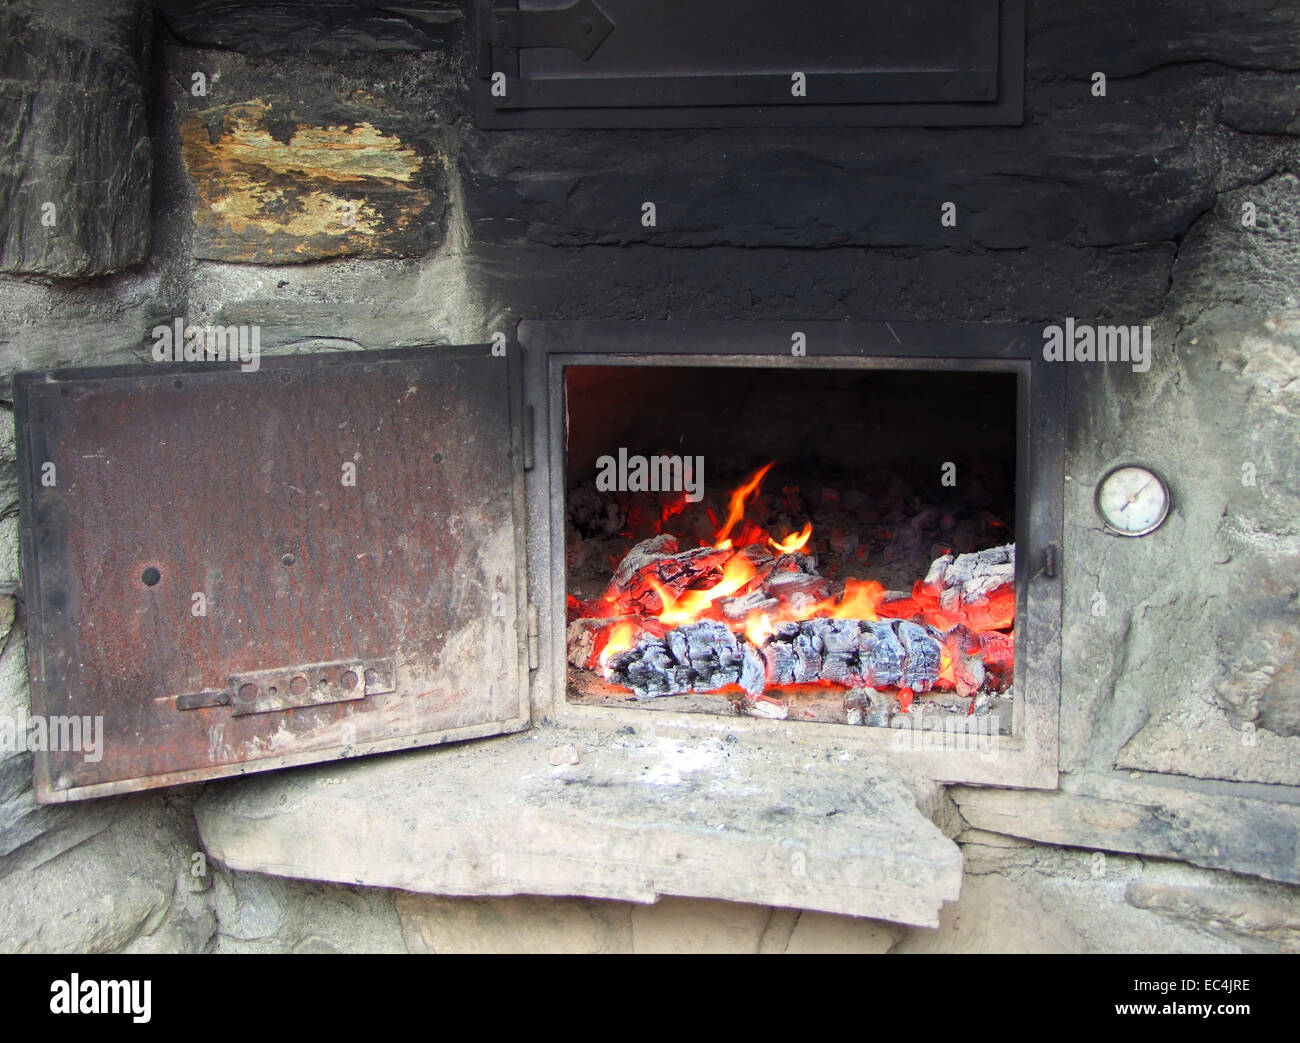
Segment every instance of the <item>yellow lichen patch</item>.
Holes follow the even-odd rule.
[[[317,235],[339,236],[354,235],[374,235],[380,231],[382,222],[378,214],[365,204],[323,191],[311,190],[294,194],[291,209],[278,206],[283,194],[276,188],[235,176],[224,182],[222,195],[208,204],[209,211],[220,219],[233,233],[242,235],[255,228],[267,231],[271,225],[277,233],[297,238],[305,238]],[[351,224],[344,222],[345,214],[350,216]],[[270,218],[261,215],[275,215]]]
[[[261,166],[275,173],[291,173],[307,177],[349,181],[373,179],[409,182],[422,165],[422,158],[395,136],[383,134],[367,121],[351,126],[301,126],[293,132],[287,144],[274,137],[264,122],[270,108],[263,102],[252,102],[233,107],[223,114],[223,130],[215,147],[231,162]]]
[[[270,107],[259,99],[202,113],[187,113],[181,124],[182,153],[195,190],[196,253],[200,256],[232,260],[305,259],[361,252],[381,256],[423,252],[434,197],[420,173],[426,160],[395,135],[383,133],[366,120],[349,125],[290,124],[282,130],[274,124]]]

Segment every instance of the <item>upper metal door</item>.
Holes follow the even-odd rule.
[[[43,801],[69,800],[514,730],[527,725],[527,653],[524,635],[521,447],[513,362],[477,346],[269,358],[255,372],[197,364],[18,374],[15,387],[22,495],[21,539],[35,738],[37,797]]]
[[[773,123],[843,124],[1014,123],[1022,119],[1024,0],[923,0],[902,4],[865,0],[658,0],[479,0],[480,121],[488,126],[704,126]]]

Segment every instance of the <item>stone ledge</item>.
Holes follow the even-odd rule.
[[[1172,777],[1145,775],[1135,779],[1099,774],[1062,775],[1060,791],[1044,792],[1002,790],[957,786],[949,791],[971,828],[1026,839],[1042,843],[1178,860],[1213,869],[1225,870],[1300,885],[1300,805],[1274,800],[1201,792]]]
[[[642,734],[605,736],[547,726],[513,736],[297,770],[211,785],[195,808],[202,839],[211,856],[236,870],[456,896],[567,895],[651,903],[667,895],[775,905],[934,927],[942,903],[958,898],[962,865],[959,848],[919,811],[904,782],[867,758],[846,752],[758,746],[712,738],[674,740]]]

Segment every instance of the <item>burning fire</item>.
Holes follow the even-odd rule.
[[[630,615],[638,619],[611,624],[597,641],[590,665],[605,671],[610,657],[634,647],[641,633],[649,630],[661,636],[676,627],[707,620],[718,621],[760,648],[781,625],[819,618],[871,621],[884,619],[905,620],[926,624],[944,635],[936,689],[970,692],[957,667],[963,656],[977,655],[987,667],[1009,672],[1014,654],[1014,589],[1010,583],[971,603],[941,603],[942,588],[915,582],[910,596],[892,598],[877,581],[848,579],[840,595],[814,596],[802,588],[830,590],[828,584],[809,569],[802,553],[814,535],[811,521],[779,540],[745,515],[774,463],[768,463],[753,473],[730,495],[728,515],[721,525],[710,515],[715,528],[711,549],[727,556],[709,559],[701,580],[676,589],[647,571],[636,590],[620,589],[612,582],[603,597],[577,607],[577,615],[601,620]],[[764,585],[774,580],[790,580],[794,594],[775,599],[763,596]],[[744,599],[748,594],[761,603],[739,615],[719,604],[725,599]],[[904,687],[899,694],[904,712],[915,693]],[[664,510],[663,523],[682,510],[679,503]]]
[[[670,627],[698,621],[709,616],[713,603],[723,597],[734,596],[744,591],[757,574],[757,570],[752,561],[743,555],[735,554],[724,564],[721,580],[711,587],[700,590],[687,590],[679,600],[662,584],[649,576],[646,581],[660,598],[663,607],[656,617],[659,621]]]
[[[631,622],[621,622],[610,628],[606,636],[604,647],[599,654],[599,659],[602,669],[606,668],[609,658],[618,653],[632,648],[635,644],[640,631],[637,625]]]
[[[812,522],[807,522],[798,534],[790,534],[783,540],[779,542],[769,538],[767,543],[780,554],[792,554],[803,550],[812,536]]]
[[[729,512],[727,520],[715,537],[715,546],[721,549],[729,549],[732,545],[732,541],[729,537],[736,523],[742,520],[747,503],[757,495],[763,479],[774,464],[770,462],[762,467],[749,479],[733,492],[730,499]]]

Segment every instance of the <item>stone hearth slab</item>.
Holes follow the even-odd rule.
[[[522,734],[235,780],[208,786],[195,811],[208,853],[233,869],[445,895],[567,895],[650,903],[666,895],[756,903],[934,926],[942,903],[959,897],[962,862],[959,850],[919,809],[902,779],[868,757],[846,751],[762,745],[716,737],[690,738],[587,732],[544,726]]]

